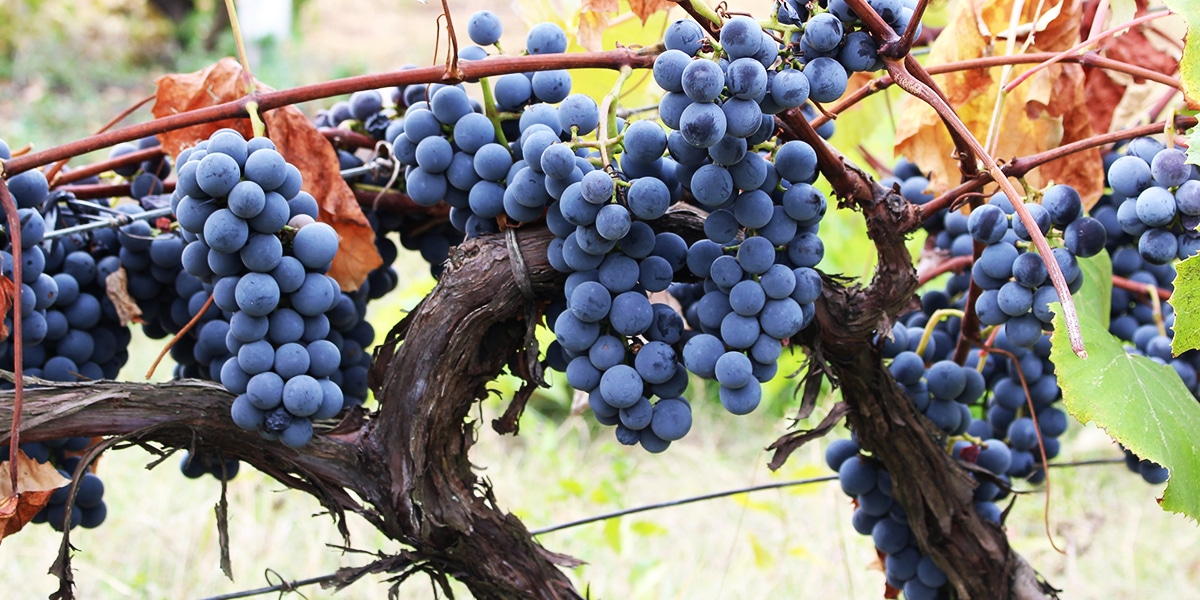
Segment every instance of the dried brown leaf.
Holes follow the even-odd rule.
[[[606,11],[588,10],[585,2],[585,8],[580,12],[577,33],[579,44],[588,51],[599,51],[603,49],[603,34],[610,21],[610,13]]]
[[[374,245],[374,234],[350,188],[341,177],[336,153],[299,108],[288,106],[263,113],[267,136],[271,138],[285,159],[297,167],[303,176],[303,189],[316,198],[320,208],[320,220],[336,228],[340,239],[339,251],[328,274],[338,281],[343,290],[356,290],[365,280],[368,273],[383,262]],[[159,78],[153,114],[160,117],[232,101],[245,95],[241,82],[242,70],[239,62],[225,57],[212,66],[193,73],[169,75]],[[235,119],[199,125],[160,135],[165,150],[173,156],[207,137],[221,127],[232,127],[250,138],[252,131],[249,119]],[[257,89],[267,91],[269,87],[256,82]]]
[[[669,0],[630,0],[630,8],[632,12],[640,18],[644,25],[651,15],[660,11],[667,11],[675,4]]]
[[[236,60],[227,57],[197,72],[165,75],[156,80],[156,102],[151,111],[156,118],[160,118],[220,104],[238,99],[245,95],[240,79],[242,68]],[[249,119],[231,119],[198,125],[158,135],[165,151],[172,156],[177,156],[180,151],[208,138],[213,132],[226,127],[237,129],[247,138],[253,134]]]
[[[1093,135],[1082,66],[1060,63],[1039,71],[1009,94],[994,125],[1000,133],[994,157],[1001,161],[1046,151]],[[1005,53],[1013,1],[972,0],[956,3],[950,21],[935,43],[927,64],[932,65]],[[902,98],[896,113],[906,115],[897,128],[896,151],[932,173],[932,191],[939,194],[959,182],[959,167],[954,158],[952,140],[934,111],[915,97]],[[976,69],[934,77],[955,110],[977,139],[984,140],[992,121],[1001,67],[990,69]],[[1022,46],[1031,30],[1034,39],[1027,52],[1055,52],[1067,49],[1079,40],[1081,0],[1062,0],[1053,6],[1026,2],[1016,33],[1017,48]],[[1026,180],[1037,189],[1052,182],[1073,185],[1090,207],[1102,192],[1103,172],[1098,149],[1065,157],[1029,172]],[[1014,66],[1010,80],[1030,69],[1033,65]]]
[[[0,314],[6,315],[12,311],[14,296],[16,288],[13,280],[5,276],[0,276]],[[3,320],[0,320],[0,341],[6,340],[9,334],[9,331]]]
[[[105,288],[107,296],[114,304],[121,326],[125,327],[130,323],[142,323],[142,312],[136,301],[129,294],[127,287],[127,275],[124,267],[120,267],[115,271],[109,274],[105,280]]]
[[[47,503],[54,490],[69,484],[71,480],[61,476],[51,463],[40,463],[28,457],[22,451],[18,451],[16,460],[18,468],[17,493],[12,489],[9,473],[10,465],[8,461],[0,462],[0,541],[20,531]]]

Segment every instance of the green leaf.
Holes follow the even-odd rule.
[[[1200,348],[1200,258],[1193,256],[1177,264],[1173,290],[1170,302],[1174,309],[1175,317],[1172,350],[1176,356],[1188,350]]]
[[[1111,258],[1106,250],[1095,256],[1077,259],[1084,276],[1083,286],[1073,296],[1078,313],[1088,315],[1098,323],[1108,323],[1110,315],[1112,284],[1112,269]]]
[[[1200,35],[1192,35],[1200,32],[1200,4],[1194,0],[1166,0],[1166,4],[1171,10],[1185,19],[1188,31],[1185,40],[1183,55],[1180,62],[1180,76],[1186,102],[1190,108],[1200,108]]]
[[[1186,151],[1186,162],[1189,164],[1200,165],[1200,126],[1195,126],[1186,132],[1185,136],[1189,146]]]
[[[1182,513],[1194,519],[1200,519],[1200,444],[1196,443],[1195,433],[1200,430],[1200,405],[1171,367],[1158,364],[1144,357],[1127,354],[1122,343],[1108,332],[1106,327],[1088,314],[1080,314],[1080,324],[1089,359],[1080,359],[1071,350],[1061,310],[1056,310],[1052,340],[1051,357],[1067,410],[1082,423],[1093,422],[1141,458],[1156,462],[1170,469],[1170,480],[1160,504],[1165,510]]]
[[[618,555],[621,551],[622,539],[622,534],[620,518],[614,518],[604,521],[603,534],[607,543]]]
[[[634,522],[631,526],[632,531],[637,535],[643,537],[659,536],[667,533],[668,531],[665,527],[649,521],[644,520],[640,520]]]

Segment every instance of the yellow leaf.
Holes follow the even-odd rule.
[[[1081,65],[1058,63],[1040,71],[1009,93],[994,124],[993,117],[1002,68],[978,69],[934,76],[953,108],[977,139],[986,140],[991,125],[999,132],[994,157],[1001,162],[1055,148],[1093,135]],[[1054,5],[1024,1],[1016,29],[1010,27],[1014,0],[968,0],[956,3],[948,25],[935,42],[927,64],[934,65],[1005,53],[1009,41],[996,32],[1015,31],[1018,50],[1023,47],[1030,33],[1034,36],[1026,52],[1058,52],[1073,46],[1080,38],[1081,0],[1064,0]],[[897,130],[895,151],[932,173],[932,191],[940,193],[959,183],[959,166],[953,155],[953,144],[944,126],[933,110],[915,97],[905,96],[898,104],[896,114],[904,115]],[[1027,180],[1035,188],[1042,188],[1052,182],[1073,185],[1089,207],[1101,196],[1103,182],[1103,168],[1099,149],[1077,153],[1046,164],[1028,173]],[[1009,81],[1032,68],[1031,64],[1013,68]]]

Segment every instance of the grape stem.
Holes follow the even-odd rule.
[[[1009,93],[1022,83],[1041,70],[1074,55],[1078,54],[1093,45],[1120,32],[1175,13],[1168,11],[1144,15],[1126,23],[1116,26],[1105,31],[1053,56],[1020,75],[1001,89],[1002,93]]]
[[[13,197],[4,178],[0,178],[0,206],[6,214],[13,259],[11,284],[14,288],[11,295],[12,323],[12,342],[15,349],[23,348],[22,325],[22,295],[20,287],[22,279],[21,234],[20,216]],[[17,484],[18,474],[18,451],[23,401],[23,351],[12,352],[14,379],[13,415],[10,430],[9,459],[11,489],[14,497],[20,495]]]
[[[617,70],[625,66],[636,69],[650,68],[659,50],[655,47],[639,49],[625,48],[602,52],[512,57],[494,57],[478,61],[464,61],[458,66],[459,76],[450,77],[442,66],[427,67],[350,77],[278,91],[264,92],[257,91],[247,96],[217,105],[164,117],[114,130],[44,150],[13,158],[5,163],[3,175],[7,177],[63,159],[81,155],[122,142],[197,125],[226,119],[247,117],[246,105],[252,101],[257,102],[259,110],[266,111],[281,107],[370,89],[436,82],[451,84],[501,74],[564,69],[600,68]]]
[[[1104,134],[1097,135],[1039,153],[1015,159],[1005,164],[1001,169],[1005,176],[1020,178],[1036,167],[1076,153],[1118,142],[1162,132],[1164,128],[1172,125],[1180,131],[1196,125],[1199,121],[1196,117],[1186,116],[1177,116],[1173,121],[1169,120]],[[974,178],[968,180],[921,206],[922,218],[929,218],[941,210],[955,205],[958,197],[980,191],[991,178],[988,174],[980,174]]]
[[[1066,57],[1059,62],[1077,63],[1087,67],[1099,68],[1127,74],[1171,87],[1177,90],[1182,89],[1179,79],[1139,66],[1094,54]],[[1053,57],[1053,52],[1016,55],[990,56],[946,63],[927,67],[927,72],[934,75],[1020,64],[1039,63]],[[828,110],[830,116],[820,115],[813,122],[814,127],[818,127],[867,97],[894,84],[894,80],[889,74],[871,80],[858,89],[844,96]]]
[[[927,85],[912,75],[907,69],[907,64],[890,59],[885,61],[890,73],[901,88],[930,105],[957,136],[966,142],[976,158],[982,162],[991,176],[1010,199],[1016,213],[1024,224],[1047,269],[1060,299],[1073,352],[1082,359],[1087,358],[1077,313],[1066,281],[1044,236],[1023,202],[1023,197],[1015,188],[995,161],[974,137],[946,100]],[[960,155],[960,162],[965,166],[974,166],[974,161],[966,162],[966,157]],[[856,3],[863,0],[850,0]]]
[[[1156,297],[1161,301],[1169,301],[1172,296],[1172,292],[1166,289],[1154,286],[1150,286],[1146,284],[1128,279],[1124,277],[1112,275],[1113,286],[1129,291]]]
[[[959,271],[970,268],[974,261],[973,256],[956,256],[940,260],[927,268],[918,269],[918,286],[922,286],[937,277],[945,273]]]
[[[611,161],[609,154],[609,137],[618,135],[618,129],[616,109],[616,104],[624,84],[632,73],[632,68],[627,65],[621,67],[612,89],[604,98],[600,107],[601,118],[605,119],[603,123],[598,123],[598,132],[600,144],[600,150],[602,165],[606,170],[610,167]]]
[[[508,141],[503,131],[502,124],[495,102],[492,88],[488,78],[480,78],[479,83],[484,103],[485,114],[492,122],[497,140],[501,145],[508,146]]]
[[[150,367],[145,376],[147,380],[151,379],[157,367],[179,339],[188,334],[202,318],[207,311],[213,304],[214,300],[214,296],[210,293],[209,297],[197,313],[184,327],[180,329],[162,349],[159,354]]]
[[[938,323],[942,320],[948,317],[957,317],[961,319],[964,315],[964,311],[960,309],[944,308],[935,311],[930,317],[924,329],[916,351],[918,355],[923,357],[929,341]]]
[[[1045,475],[1045,490],[1043,516],[1045,533],[1052,548],[1061,554],[1067,554],[1064,550],[1058,547],[1052,534],[1049,520],[1051,495],[1051,484],[1049,472],[1049,460],[1046,454],[1043,437],[1026,378],[1022,369],[1018,368],[1015,370],[1025,396],[1029,416],[1034,426],[1041,460],[1040,464]],[[1018,359],[1011,352],[991,345],[993,340],[988,341],[987,352],[997,352],[1009,358],[1013,364],[1019,364]]]

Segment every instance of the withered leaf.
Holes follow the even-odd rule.
[[[47,503],[54,490],[69,484],[71,480],[61,476],[51,463],[40,463],[30,458],[22,451],[18,451],[16,459],[18,469],[17,486],[17,494],[12,488],[9,473],[10,465],[9,461],[0,462],[0,541],[20,531]]]
[[[995,123],[998,135],[994,157],[1001,162],[1049,150],[1093,135],[1081,65],[1058,63],[1040,71],[1009,93]],[[940,64],[1006,53],[1008,31],[1014,1],[971,0],[955,3],[950,22],[937,39],[927,64]],[[915,97],[905,96],[900,102],[896,112],[905,116],[898,126],[895,150],[933,174],[931,190],[938,194],[959,182],[959,169],[953,155],[953,144],[940,119],[933,110]],[[934,77],[957,113],[976,138],[982,141],[987,137],[1000,84],[1001,67],[989,69],[974,69]],[[1017,49],[1021,48],[1031,30],[1034,40],[1026,52],[1058,52],[1073,46],[1079,39],[1081,0],[1060,0],[1058,4],[1025,3],[1016,35]],[[1037,189],[1052,182],[1073,185],[1089,206],[1099,198],[1103,182],[1102,163],[1098,149],[1074,154],[1048,163],[1029,173],[1026,179]],[[1032,68],[1032,64],[1014,67],[1009,80]]]
[[[660,11],[667,11],[675,4],[669,0],[630,0],[630,8],[632,12],[640,18],[644,25],[651,15]]]
[[[12,279],[5,276],[0,276],[0,314],[7,315],[12,311],[16,287]],[[3,320],[0,320],[0,341],[6,340],[9,334],[9,331]]]

